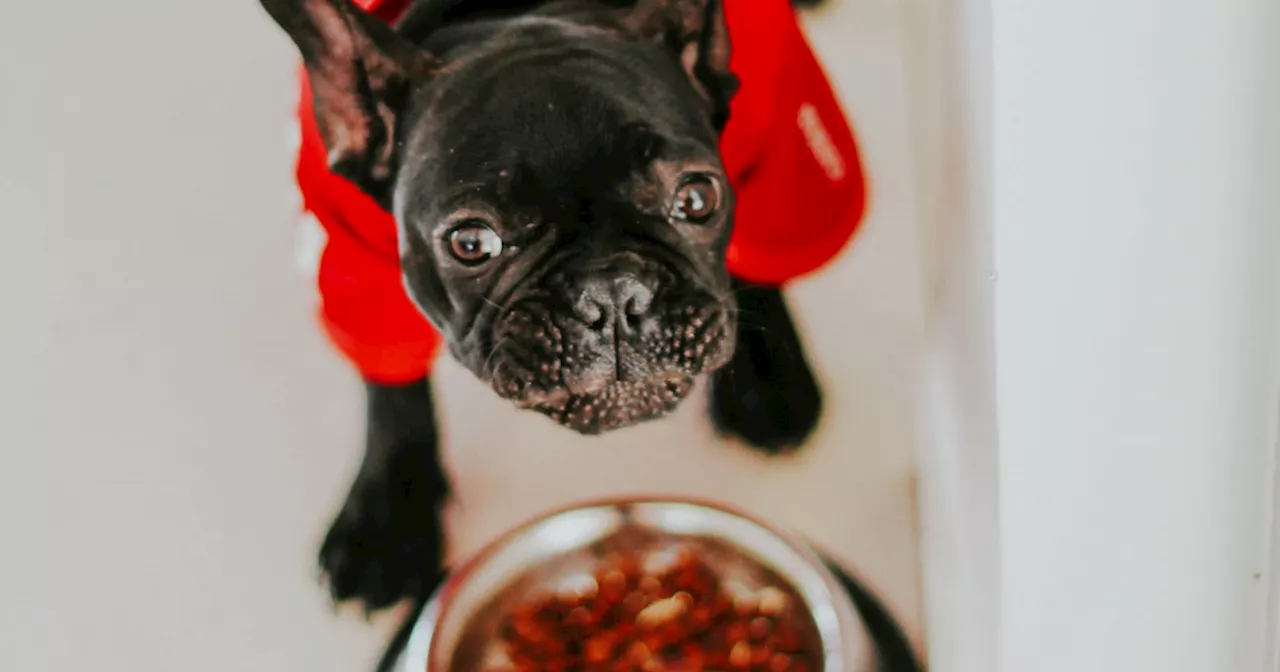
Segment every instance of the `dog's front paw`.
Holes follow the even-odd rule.
[[[822,393],[804,355],[803,348],[780,291],[773,288],[741,286],[738,291],[741,320],[734,357],[726,366],[712,375],[710,413],[712,422],[721,434],[738,438],[751,446],[771,454],[777,454],[800,447],[817,426],[822,414]]]
[[[713,422],[721,434],[735,437],[754,447],[773,455],[800,447],[816,428],[822,414],[822,395],[811,372],[803,363],[790,370],[777,370],[771,367],[742,366],[736,359],[712,377],[712,396],[710,411]]]
[[[382,609],[407,598],[425,599],[437,587],[443,576],[444,535],[437,493],[415,491],[427,484],[406,482],[379,483],[361,480],[357,482],[323,542],[319,555],[319,563],[332,597],[337,602],[356,600],[362,602],[367,612]]]

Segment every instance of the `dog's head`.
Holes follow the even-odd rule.
[[[539,3],[514,13],[459,22],[427,20],[416,35],[402,35],[345,0],[262,0],[298,45],[310,76],[319,126],[333,167],[393,212],[399,225],[404,282],[411,298],[446,337],[453,354],[501,395],[583,433],[604,431],[668,413],[690,392],[694,377],[727,363],[735,340],[735,307],[724,260],[735,202],[716,145],[736,82],[728,70],[729,46],[719,0],[586,0]]]

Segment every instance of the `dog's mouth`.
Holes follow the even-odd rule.
[[[705,300],[669,305],[645,328],[630,332],[592,329],[568,315],[551,310],[545,303],[534,301],[518,304],[495,326],[495,345],[484,374],[497,393],[521,408],[540,412],[565,427],[584,434],[598,434],[670,414],[692,392],[695,377],[722,367],[732,355],[736,324],[732,311],[703,296]]]
[[[514,401],[517,407],[538,411],[565,427],[584,434],[596,434],[664,416],[672,412],[693,388],[693,376],[672,374],[648,379],[625,381],[617,380],[592,392],[576,393],[566,388],[534,393]]]

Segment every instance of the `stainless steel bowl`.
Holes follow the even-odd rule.
[[[684,541],[712,542],[774,573],[792,585],[814,621],[823,648],[823,672],[868,672],[874,668],[875,657],[871,643],[847,592],[818,556],[803,542],[745,516],[712,505],[687,501],[628,500],[591,504],[551,513],[506,534],[458,569],[431,600],[419,618],[394,669],[398,672],[448,672],[455,667],[453,659],[463,639],[477,624],[484,610],[506,587],[538,571],[570,563],[597,544],[638,531]]]

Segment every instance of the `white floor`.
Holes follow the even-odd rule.
[[[379,651],[384,629],[332,614],[311,573],[314,547],[358,464],[361,427],[359,390],[350,372],[331,354],[310,320],[307,287],[294,275],[286,126],[293,49],[251,3],[180,3],[140,0],[130,3],[35,3],[0,7],[0,406],[0,669],[13,670],[314,670],[362,670]],[[504,406],[453,366],[445,366],[448,446],[460,496],[451,516],[457,554],[467,554],[505,528],[543,508],[620,490],[697,493],[742,505],[778,523],[794,526],[843,559],[881,592],[917,642],[922,641],[913,482],[912,389],[923,318],[899,9],[881,0],[832,0],[834,6],[810,21],[814,39],[847,98],[872,179],[871,211],[862,233],[838,265],[795,288],[794,302],[829,395],[830,413],[817,441],[794,463],[768,463],[712,440],[697,403],[687,403],[675,419],[594,440],[579,439]]]

